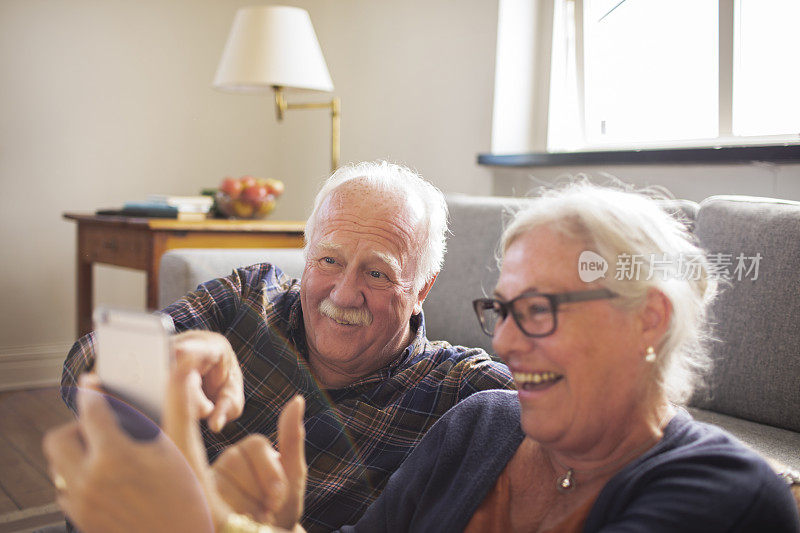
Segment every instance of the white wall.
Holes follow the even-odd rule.
[[[75,333],[75,226],[60,217],[64,211],[91,211],[142,198],[149,193],[192,194],[217,184],[224,175],[251,174],[283,178],[288,188],[272,218],[305,219],[315,189],[328,170],[329,117],[322,111],[292,111],[280,125],[275,121],[271,98],[224,94],[211,89],[210,84],[236,8],[260,2],[253,0],[1,0],[0,5],[0,181],[0,246],[0,388],[54,380]],[[309,9],[342,105],[342,161],[386,158],[412,165],[446,192],[490,193],[492,172],[475,164],[475,156],[489,147],[497,5],[493,0],[361,0],[284,2]],[[132,307],[144,307],[144,275],[119,268],[99,267],[96,273],[96,301]]]

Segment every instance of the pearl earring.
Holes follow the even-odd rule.
[[[656,361],[656,356],[657,358],[654,348],[651,346],[649,346],[646,351],[645,361],[649,363],[652,363]]]

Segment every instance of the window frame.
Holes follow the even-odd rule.
[[[498,150],[493,143],[492,153],[478,155],[478,163],[488,165],[532,166],[580,164],[596,162],[611,163],[662,163],[697,162],[701,163],[749,161],[794,162],[800,160],[800,134],[753,136],[738,136],[733,134],[733,95],[736,6],[735,0],[718,0],[719,77],[718,90],[718,137],[672,141],[588,144],[586,134],[585,105],[583,0],[563,0],[573,4],[573,28],[575,39],[575,58],[578,128],[581,144],[574,149],[552,151],[548,149],[550,137],[550,100],[551,57],[553,53],[552,37],[549,46],[538,46],[533,59],[540,75],[543,67],[548,68],[546,98],[542,98],[540,86],[535,112],[530,114],[540,125],[533,124],[533,129],[539,129],[539,134],[528,140],[529,150],[524,153],[520,150]],[[550,16],[550,36],[554,32],[556,0],[540,0],[539,5],[540,15]],[[501,8],[510,9],[525,3],[525,0],[500,0]],[[493,130],[499,126],[494,116]],[[501,61],[501,51],[498,46],[498,61]],[[502,29],[498,27],[498,44]],[[496,80],[496,98],[499,93]],[[545,132],[540,131],[544,122]],[[499,104],[495,100],[495,112]],[[493,141],[497,135],[492,131]]]
[[[763,135],[759,136],[738,136],[733,134],[733,96],[734,74],[734,54],[736,42],[735,26],[736,16],[736,0],[718,0],[718,136],[711,138],[700,138],[671,141],[611,143],[605,143],[601,145],[591,145],[586,142],[584,60],[583,56],[584,42],[584,26],[583,22],[584,0],[565,0],[574,4],[574,22],[578,103],[578,111],[582,136],[582,150],[591,151],[596,149],[605,151],[637,148],[676,148],[765,145],[780,143],[800,142],[800,134]]]

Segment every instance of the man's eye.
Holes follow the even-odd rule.
[[[330,264],[335,264],[335,260],[331,257],[324,257],[323,260],[325,263]]]
[[[382,272],[375,270],[371,270],[370,272],[369,270],[369,275],[374,278],[378,279],[385,276]]]

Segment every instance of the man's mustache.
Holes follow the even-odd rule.
[[[372,323],[373,317],[369,310],[365,308],[359,308],[357,309],[340,307],[332,302],[329,298],[325,298],[319,305],[319,309],[320,313],[330,318],[339,323],[358,326],[368,326]]]

